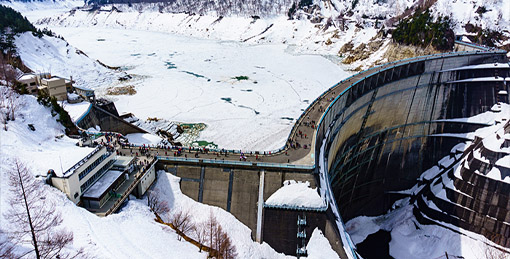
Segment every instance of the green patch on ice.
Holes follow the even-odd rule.
[[[121,71],[127,71],[131,70],[135,68],[135,66],[122,66],[118,69]]]
[[[185,146],[188,146],[193,144],[200,135],[200,132],[204,130],[207,126],[203,123],[175,123],[179,126],[178,130],[181,134],[179,136],[175,141],[179,142]]]
[[[220,99],[225,101],[229,103],[232,103],[232,99],[229,97],[222,97],[224,98],[220,98]]]
[[[140,56],[140,53],[134,53],[136,54],[131,54],[131,56]]]
[[[249,80],[249,77],[247,76],[234,76],[236,77],[232,77],[232,79],[235,79],[239,81],[245,80]]]
[[[155,56],[157,54],[155,53],[152,53],[148,54],[148,56]]]
[[[179,123],[181,124],[177,124],[185,131],[188,129],[195,128],[205,129],[206,125],[203,123]]]
[[[175,69],[177,68],[175,64],[169,61],[167,61],[168,62],[165,62],[166,67],[167,65],[167,69]]]
[[[197,146],[211,148],[218,148],[218,145],[213,142],[203,141],[196,141],[192,143],[193,146]]]

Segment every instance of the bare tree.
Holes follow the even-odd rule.
[[[214,249],[215,245],[215,240],[216,234],[219,224],[212,211],[211,209],[210,214],[208,220],[204,223],[204,227],[206,232],[207,239],[210,248],[213,249]]]
[[[62,220],[60,213],[56,212],[54,204],[45,200],[45,193],[40,183],[36,181],[33,175],[25,165],[17,159],[14,163],[15,168],[9,172],[9,184],[11,193],[11,197],[9,201],[11,207],[5,214],[6,219],[14,225],[15,231],[9,233],[12,239],[16,243],[23,243],[29,240],[34,249],[28,252],[35,253],[35,258],[71,258],[70,254],[63,249],[73,241],[73,234],[60,227]],[[74,257],[81,255],[84,251],[80,250]]]
[[[12,259],[17,258],[14,254],[13,252],[13,248],[14,248],[13,244],[8,241],[4,236],[4,233],[1,229],[0,232],[0,258]]]
[[[191,215],[188,210],[183,210],[176,212],[172,217],[170,222],[175,228],[177,230],[183,234],[186,235],[192,231],[193,229],[193,225],[191,221]],[[181,240],[181,235],[178,235],[178,240]]]
[[[169,212],[170,210],[167,202],[162,200],[159,194],[160,193],[159,189],[156,188],[155,190],[149,190],[147,193],[147,199],[150,210],[160,216],[165,214]]]
[[[217,250],[219,253],[220,257],[224,258],[225,259],[232,259],[236,257],[237,256],[236,249],[227,233],[222,230],[220,225],[219,227],[218,236],[218,245]]]
[[[203,247],[205,243],[207,240],[207,233],[206,224],[204,223],[199,223],[193,227],[192,231],[196,240],[199,244],[199,252],[202,252]]]
[[[7,101],[7,120],[11,120],[14,121],[15,119],[15,112],[17,111],[18,103],[18,94],[13,91],[14,90],[9,89]]]
[[[209,218],[205,223],[206,235],[208,237],[209,245],[211,249],[211,252],[210,256],[218,258],[231,259],[237,256],[235,247],[232,242],[228,235],[223,229],[212,212],[211,210]]]
[[[16,80],[16,69],[9,63],[12,59],[11,55],[9,54],[4,54],[0,49],[0,79],[4,80],[7,84],[7,86],[13,86]]]
[[[18,108],[18,96],[14,91],[14,90],[8,87],[0,87],[0,121],[3,125],[4,130],[7,131],[7,125],[8,121],[13,120],[15,120],[15,114]]]
[[[0,113],[0,123],[4,124],[3,125],[4,132],[8,130],[7,125],[7,116],[6,112],[2,111]]]
[[[346,19],[344,13],[342,12],[344,11],[340,12],[338,16],[337,16],[335,20],[338,25],[337,27],[339,27],[341,31],[345,31],[345,29]]]

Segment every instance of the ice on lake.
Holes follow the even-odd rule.
[[[128,68],[125,72],[136,76],[136,80],[118,83],[135,86],[137,94],[130,96],[107,96],[114,100],[120,113],[132,112],[139,118],[144,119],[156,117],[172,121],[195,123],[202,122],[208,124],[199,139],[213,142],[224,148],[259,150],[267,150],[276,149],[284,145],[293,124],[288,118],[297,119],[309,103],[330,87],[349,75],[341,67],[318,55],[295,55],[286,51],[287,46],[283,44],[263,45],[251,45],[239,42],[208,40],[157,32],[94,28],[67,28],[53,27],[52,30],[61,35],[71,44],[84,52],[93,59],[97,59],[110,66]],[[100,95],[109,86],[105,85],[97,89]]]

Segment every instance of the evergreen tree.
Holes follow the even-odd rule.
[[[435,22],[428,10],[424,11],[418,11],[411,17],[400,21],[396,28],[392,34],[393,40],[399,43],[424,47],[431,46],[438,50],[452,50],[454,45],[454,33],[451,27],[451,20],[447,17],[439,17]]]

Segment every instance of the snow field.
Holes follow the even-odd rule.
[[[67,111],[73,121],[74,122],[75,122],[83,115],[84,115],[91,105],[90,103],[85,101],[78,103],[71,104],[66,102],[63,103],[63,108]]]
[[[309,104],[324,91],[349,74],[323,57],[311,55],[292,55],[285,52],[286,46],[281,44],[255,46],[237,42],[205,40],[156,32],[118,30],[120,29],[51,28],[60,33],[74,46],[78,46],[92,58],[113,66],[126,67],[126,72],[136,77],[124,84],[136,86],[137,94],[129,96],[105,96],[115,101],[119,113],[132,112],[142,120],[155,117],[171,121],[198,123],[203,122],[208,126],[201,134],[198,140],[212,141],[220,147],[232,149],[270,150],[279,148],[283,146],[295,121]],[[111,85],[106,83],[95,87],[97,95],[105,95],[105,89]]]
[[[156,145],[161,144],[162,139],[161,137],[146,133],[133,133],[131,134],[127,134],[126,136],[129,141],[130,144],[143,145]]]
[[[227,232],[234,243],[239,258],[295,258],[293,257],[284,255],[276,252],[266,243],[259,244],[251,240],[251,230],[240,222],[231,214],[220,208],[196,202],[192,199],[182,193],[180,189],[180,178],[164,171],[158,171],[158,180],[153,188],[158,191],[161,196],[169,205],[171,213],[182,211],[188,211],[192,216],[193,221],[197,224],[207,221],[212,213],[219,222],[223,229]],[[315,229],[308,244],[309,254],[309,258],[321,258],[326,259],[338,257],[331,247],[328,240],[323,235],[320,230]],[[168,221],[170,214],[162,218]]]
[[[73,85],[89,88],[94,88],[100,86],[111,84],[115,78],[115,74],[119,74],[102,66],[97,62],[89,58],[83,53],[64,41],[53,37],[49,37],[45,35],[41,38],[35,37],[30,32],[26,32],[17,36],[15,40],[17,51],[26,66],[36,73],[49,73],[54,76],[60,76],[68,79],[72,78],[76,83]]]

